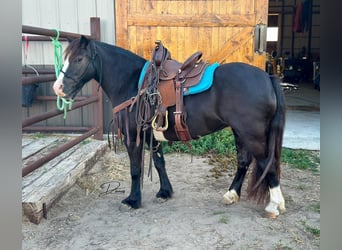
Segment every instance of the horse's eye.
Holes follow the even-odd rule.
[[[82,61],[82,57],[78,57],[74,60],[78,63],[80,63]]]

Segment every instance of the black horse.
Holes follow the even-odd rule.
[[[192,139],[209,134],[227,127],[231,127],[235,138],[237,152],[238,168],[232,183],[222,200],[227,204],[235,203],[239,200],[243,181],[250,165],[254,166],[248,187],[248,196],[258,201],[268,201],[265,210],[268,217],[277,217],[280,211],[285,211],[285,202],[280,187],[280,166],[281,150],[285,120],[285,104],[279,81],[257,67],[242,63],[229,63],[220,65],[215,71],[213,83],[209,90],[194,95],[184,96],[184,102],[187,112],[187,123]],[[57,96],[73,98],[89,80],[94,79],[98,82],[111,101],[114,107],[138,95],[138,83],[141,71],[145,64],[145,59],[131,52],[116,46],[88,39],[83,37],[73,40],[65,50],[65,65],[53,87]],[[141,199],[142,151],[145,143],[135,143],[138,136],[143,137],[142,133],[138,133],[135,112],[138,105],[132,105],[130,112],[121,116],[123,120],[120,127],[130,160],[131,190],[129,196],[121,202],[132,208],[141,208]],[[153,161],[160,178],[160,189],[156,196],[163,199],[167,199],[172,197],[173,190],[166,171],[162,147],[155,137],[151,136],[152,140],[146,140],[147,144],[156,147],[152,154]],[[173,115],[169,114],[168,119],[169,125],[163,136],[170,141],[178,141],[174,127],[175,121]],[[148,139],[152,132],[152,128],[148,127],[145,134]],[[175,111],[175,106],[167,108],[171,114]]]

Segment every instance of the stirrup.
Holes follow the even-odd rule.
[[[156,120],[158,116],[159,115],[155,115],[155,117],[153,119],[151,124],[152,128],[158,131],[163,132],[167,130],[168,128],[168,110],[166,110],[165,113],[165,126],[163,127],[159,127],[156,121]]]

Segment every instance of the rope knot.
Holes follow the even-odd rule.
[[[57,100],[57,104],[56,102],[57,108],[58,110],[63,111],[64,111],[64,114],[63,118],[66,119],[67,109],[71,110],[72,109],[72,105],[74,101],[74,100],[71,99],[69,100],[64,99],[66,98],[60,97],[58,95]],[[60,101],[62,101],[61,103],[60,105]]]

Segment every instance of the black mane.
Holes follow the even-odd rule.
[[[119,54],[123,55],[132,59],[135,60],[140,57],[142,60],[143,58],[139,56],[128,50],[109,44],[103,42],[99,42],[95,40],[90,40],[86,39],[87,43],[88,44],[84,44],[84,42],[82,42],[82,38],[79,38],[72,40],[66,49],[64,53],[64,57],[65,59],[69,57],[69,61],[76,57],[81,51],[81,50],[86,48],[86,45],[92,43],[94,43],[98,46],[104,48],[110,49],[111,50],[115,49],[115,52]]]
[[[69,56],[69,60],[71,60],[78,54],[79,54],[82,49],[81,42],[81,38],[76,39],[72,40],[68,46],[65,50],[64,55],[64,59],[68,58]]]

